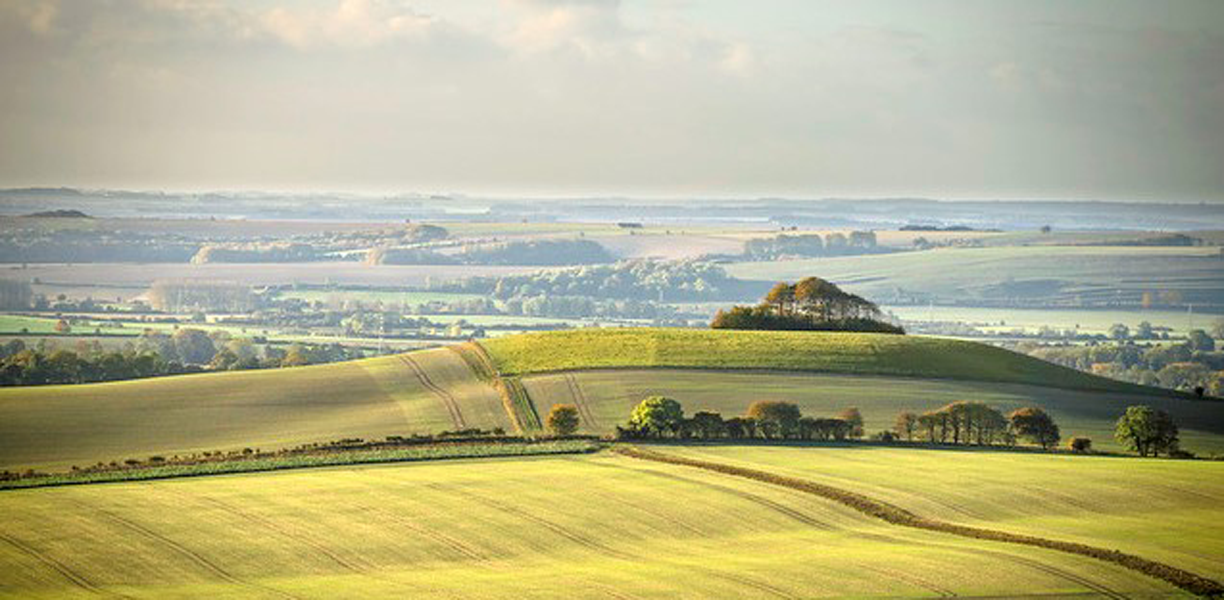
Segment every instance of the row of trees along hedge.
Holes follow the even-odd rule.
[[[652,396],[642,401],[632,412],[628,423],[624,426],[617,426],[616,437],[624,439],[673,438],[680,439],[768,439],[831,440],[860,439],[864,434],[862,417],[857,408],[848,408],[835,418],[804,417],[796,404],[778,401],[758,401],[751,404],[743,416],[724,419],[719,413],[706,411],[697,412],[691,417],[685,417],[681,404],[676,400],[661,396]]]
[[[961,401],[948,404],[938,409],[919,414],[904,411],[898,415],[892,433],[895,439],[957,445],[1013,445],[1021,438],[1048,449],[1056,447],[1061,437],[1059,428],[1052,418],[1041,408],[1033,407],[1020,408],[1007,415],[981,402]]]
[[[883,321],[883,313],[876,304],[857,295],[843,291],[833,283],[818,277],[809,277],[792,284],[783,281],[775,285],[758,306],[736,306],[728,311],[718,311],[710,326],[717,329],[856,331],[903,334],[904,330],[899,326]]]

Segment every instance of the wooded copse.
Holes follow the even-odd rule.
[[[850,331],[904,334],[904,329],[883,320],[883,313],[876,304],[860,296],[842,290],[834,284],[818,277],[809,277],[794,283],[782,282],[775,284],[757,307],[736,306],[728,311],[719,310],[711,323],[711,328],[720,329]]]
[[[747,240],[744,245],[744,255],[755,260],[772,260],[787,256],[804,257],[837,256],[874,253],[888,250],[878,248],[876,234],[871,231],[852,231],[848,235],[838,232],[829,233],[823,236],[816,234],[797,234],[793,235],[781,234],[774,237]]]

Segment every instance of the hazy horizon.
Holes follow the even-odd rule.
[[[1224,202],[1224,114],[1224,4],[1210,1],[976,2],[878,0],[852,3],[773,0],[765,3],[505,0],[498,2],[420,0],[205,1],[129,0],[106,4],[18,0],[0,4],[0,128],[0,188],[60,187],[201,193],[456,194],[513,199],[616,198],[669,201],[688,198],[871,199]]]

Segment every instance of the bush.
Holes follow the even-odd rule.
[[[580,422],[579,412],[576,406],[571,404],[557,404],[552,407],[547,418],[547,426],[555,435],[569,435],[573,433],[578,429]]]
[[[1090,439],[1085,437],[1072,437],[1068,443],[1068,449],[1077,453],[1088,453],[1092,451],[1092,443]]]

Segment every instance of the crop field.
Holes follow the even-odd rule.
[[[890,254],[726,265],[729,273],[742,279],[772,281],[793,280],[814,274],[844,286],[847,290],[888,304],[899,288],[909,294],[916,294],[938,303],[969,304],[1021,301],[1027,306],[1049,304],[1074,307],[1080,303],[1106,303],[1125,301],[1137,305],[1143,292],[1178,291],[1183,301],[1200,307],[1224,305],[1224,262],[1217,247],[1012,247],[952,248]]]
[[[1134,386],[1086,374],[998,348],[972,342],[915,336],[830,332],[783,332],[637,328],[552,332],[500,338],[483,342],[499,370],[506,374],[525,374],[580,369],[658,367],[806,371],[872,375],[892,375],[1020,383],[1040,382],[1044,386],[1103,391],[1134,391]]]
[[[1,492],[0,497],[0,590],[25,597],[68,597],[115,593],[133,597],[319,597],[350,596],[575,597],[776,597],[1014,595],[1016,591],[1049,596],[1174,597],[1184,594],[1167,583],[1103,561],[1045,549],[896,527],[837,503],[783,487],[685,467],[602,454],[581,456],[489,459],[338,468]],[[994,488],[980,509],[998,512],[1001,527],[1022,519],[1011,516],[1081,508],[1040,492],[1006,495]],[[1115,473],[1108,463],[1074,459],[1079,481],[1119,496],[1151,479],[1105,484]],[[1127,522],[1134,546],[1155,552],[1160,548],[1161,520]],[[926,474],[957,464],[960,452],[914,453],[908,469]],[[1177,495],[1191,511],[1211,499],[1198,515],[1219,522],[1219,492],[1207,487],[1204,500]],[[784,459],[788,469],[819,471],[821,449]],[[1032,457],[1019,456],[992,478],[1046,466]],[[1124,504],[1089,501],[1096,515],[1127,517]],[[760,462],[758,450],[713,449],[725,459]],[[1171,551],[1160,556],[1187,568],[1213,569],[1210,558],[1192,562]],[[867,469],[854,482],[866,486],[873,472]],[[964,489],[968,505],[977,493]],[[1193,463],[1187,469],[1219,466]]]
[[[1002,411],[1033,405],[1044,407],[1059,424],[1064,438],[1087,436],[1097,449],[1122,451],[1113,439],[1114,423],[1129,405],[1145,404],[1169,411],[1181,426],[1182,447],[1195,452],[1224,454],[1224,404],[1186,400],[1155,394],[1148,395],[1060,389],[1031,385],[931,379],[803,373],[731,372],[661,369],[622,370],[618,369],[532,375],[522,379],[540,414],[547,414],[553,404],[577,404],[585,432],[607,433],[626,422],[633,407],[647,396],[664,395],[680,401],[688,414],[706,409],[729,417],[742,415],[754,400],[778,400],[796,403],[805,415],[831,417],[849,406],[860,408],[868,434],[891,429],[898,413],[904,410],[920,413],[951,402],[967,400],[982,401]]]
[[[350,437],[374,438],[477,427],[488,429],[511,426],[496,390],[476,378],[455,352],[443,348],[403,355],[288,369],[224,372],[83,385],[25,387],[0,389],[0,468],[60,468],[126,458],[255,447],[272,448]]]
[[[1169,327],[1175,335],[1183,336],[1190,328],[1209,329],[1216,320],[1224,319],[1224,314],[1167,310],[1016,309],[961,307],[888,306],[883,309],[909,321],[958,322],[976,326],[984,331],[1007,332],[1019,329],[1034,334],[1044,326],[1060,330],[1074,330],[1082,333],[1105,334],[1113,324],[1120,323],[1128,326],[1133,331],[1138,324],[1145,321],[1157,327]]]
[[[1038,455],[983,451],[905,450],[887,448],[667,447],[666,452],[749,466],[854,490],[924,515],[953,522],[1114,548],[1178,566],[1220,580],[1224,575],[1224,462]]]

